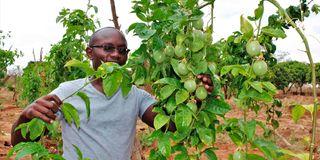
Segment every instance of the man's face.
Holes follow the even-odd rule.
[[[127,44],[124,38],[121,34],[116,31],[105,31],[107,32],[98,33],[100,34],[96,35],[92,42],[92,43],[86,50],[88,57],[91,59],[93,67],[95,70],[100,66],[102,62],[114,62],[120,64],[118,65],[123,65],[126,63],[127,57]]]

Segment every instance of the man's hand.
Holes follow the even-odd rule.
[[[31,104],[23,111],[21,116],[22,116],[25,118],[30,120],[34,118],[39,118],[48,123],[52,123],[57,118],[55,114],[57,111],[58,113],[59,108],[62,103],[60,99],[55,95],[48,95],[38,99]]]
[[[201,85],[205,87],[205,88],[208,92],[208,94],[211,94],[213,90],[213,86],[214,87],[209,75],[205,74],[201,74],[197,75],[197,78],[201,81],[200,84]]]

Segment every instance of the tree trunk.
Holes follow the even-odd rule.
[[[294,84],[293,82],[289,87],[287,91],[287,93],[290,92],[291,89]]]
[[[116,13],[116,9],[115,5],[114,0],[110,0],[110,1],[111,6],[112,14],[113,19],[112,20],[116,29],[120,30],[120,27],[118,21],[118,17]]]
[[[228,85],[225,85],[223,86],[224,90],[225,99],[228,99]]]

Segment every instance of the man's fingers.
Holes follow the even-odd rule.
[[[52,100],[49,100],[52,98],[44,97],[39,99],[36,101],[36,104],[38,104],[53,111],[55,114],[59,109],[59,105],[57,105],[56,101]]]
[[[44,114],[36,110],[31,111],[34,112],[31,114],[35,117],[33,118],[39,118],[48,123],[52,123],[54,121],[52,119],[48,117]]]
[[[47,108],[43,106],[39,105],[35,105],[34,108],[36,110],[47,117],[53,120],[57,119],[56,118],[56,117],[53,112],[50,108]]]
[[[49,95],[45,96],[42,98],[48,101],[54,101],[59,107],[62,103],[62,101],[55,95]]]
[[[52,101],[53,99],[56,104],[57,106],[58,104],[58,108],[62,103],[62,101],[55,95],[50,95],[52,99]]]

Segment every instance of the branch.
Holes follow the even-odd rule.
[[[118,17],[116,13],[116,9],[115,5],[114,0],[110,0],[111,7],[113,20],[112,20],[116,29],[120,30],[120,27],[118,21]]]

